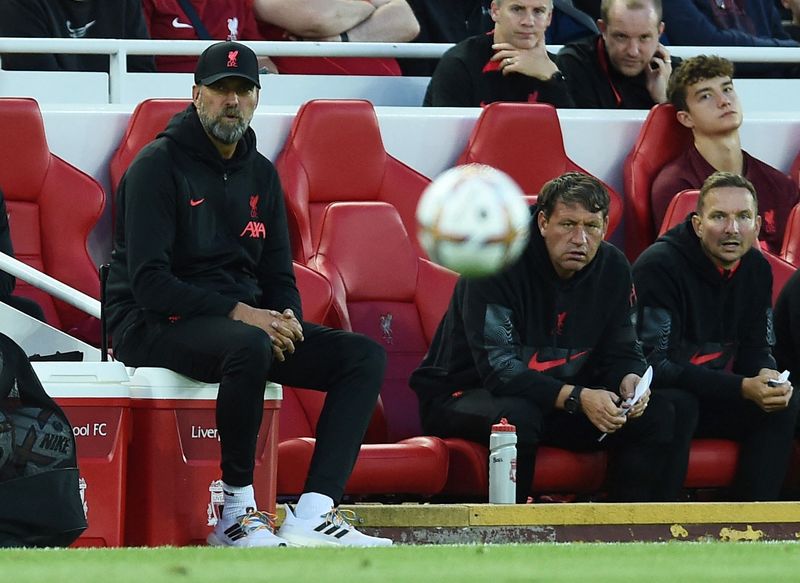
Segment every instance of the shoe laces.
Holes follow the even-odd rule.
[[[275,531],[276,519],[276,515],[263,511],[252,511],[237,518],[243,530],[248,534],[259,530],[266,529],[271,533]]]
[[[347,526],[353,528],[353,524],[362,522],[354,511],[346,509],[333,508],[325,514],[323,518],[328,524],[332,524],[339,527]]]

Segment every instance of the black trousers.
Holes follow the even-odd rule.
[[[640,418],[629,420],[621,430],[607,436],[602,442],[598,442],[601,432],[582,414],[571,415],[561,410],[542,411],[536,403],[521,397],[497,396],[484,389],[471,389],[456,397],[447,395],[433,398],[420,404],[423,427],[426,433],[443,437],[459,437],[487,445],[492,425],[504,417],[517,428],[517,502],[525,502],[530,492],[534,473],[537,445],[549,445],[575,451],[610,450],[608,481],[609,501],[657,501],[657,485],[662,474],[665,460],[671,457],[674,420],[674,411],[671,403],[653,395],[645,412]]]
[[[385,351],[366,336],[304,322],[304,341],[297,344],[294,352],[283,363],[273,358],[269,336],[259,328],[226,318],[205,316],[180,320],[173,324],[158,322],[141,322],[128,329],[115,345],[115,355],[128,366],[149,366],[164,367],[204,382],[220,382],[216,410],[217,427],[220,439],[222,480],[234,487],[252,484],[257,434],[262,420],[264,391],[267,380],[287,385],[324,391],[327,395],[317,426],[317,442],[304,490],[327,494],[338,504],[353,467],[379,394],[386,362]]]
[[[675,481],[678,476],[685,476],[688,465],[689,452],[692,438],[726,438],[740,442],[740,452],[736,476],[731,496],[734,501],[769,501],[778,499],[789,464],[796,422],[800,408],[800,395],[796,391],[790,400],[789,407],[779,412],[766,413],[753,403],[740,398],[725,400],[701,400],[692,392],[676,389],[662,389],[655,392],[671,402],[675,410],[676,419],[674,455],[668,463],[670,469],[661,484],[663,496],[675,498],[681,490],[683,480]]]

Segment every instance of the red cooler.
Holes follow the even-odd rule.
[[[125,494],[128,446],[130,439],[129,377],[123,364],[119,362],[33,362],[33,367],[48,394],[61,406],[73,427],[76,443],[81,493],[88,524],[87,529],[72,546],[122,546],[124,542]]]
[[[215,418],[217,385],[199,382],[166,369],[142,367],[135,370],[131,377],[131,408],[133,420],[133,437],[130,448],[127,491],[126,544],[132,546],[203,545],[217,519],[222,495],[220,479],[220,451]],[[257,446],[254,485],[258,507],[274,513],[276,490],[278,415],[282,393],[281,386],[271,383],[266,386],[263,418]]]

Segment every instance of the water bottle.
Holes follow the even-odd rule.
[[[516,500],[516,469],[517,453],[516,448],[517,438],[515,426],[508,423],[507,418],[502,418],[500,423],[493,425],[490,437],[489,470],[489,502],[499,504],[514,504]]]

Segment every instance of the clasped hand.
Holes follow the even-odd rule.
[[[304,340],[302,326],[291,309],[287,308],[282,312],[269,309],[256,308],[240,302],[235,307],[228,317],[262,329],[268,334],[271,340],[273,353],[277,360],[284,361],[287,353],[292,354],[295,350],[295,344]]]

